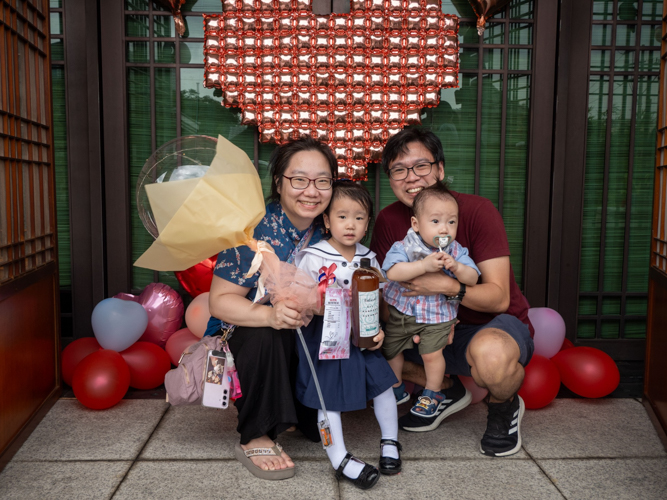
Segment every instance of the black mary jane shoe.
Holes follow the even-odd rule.
[[[343,471],[348,462],[352,460],[362,463],[365,463],[354,457],[348,452],[342,461],[336,472],[336,476],[339,480],[342,477],[353,483],[357,487],[364,490],[372,488],[377,482],[379,478],[379,474],[378,469],[369,464],[365,464],[358,478],[352,479],[344,475]]]
[[[400,452],[402,451],[402,447],[399,442],[394,440],[388,439],[381,439],[381,450],[383,445],[391,445],[396,446],[399,453],[399,458],[397,459],[394,458],[381,456],[379,463],[379,469],[382,474],[387,475],[394,475],[400,473],[402,469],[402,462],[400,458]]]

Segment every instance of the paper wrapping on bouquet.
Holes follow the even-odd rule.
[[[458,17],[442,14],[441,0],[351,0],[349,14],[318,15],[313,13],[311,0],[223,0],[223,14],[204,15],[204,86],[222,90],[222,105],[229,107],[240,107],[242,124],[258,126],[261,141],[280,144],[307,134],[329,144],[339,162],[339,177],[366,180],[366,163],[379,161],[386,140],[408,125],[420,124],[422,109],[439,105],[441,88],[457,87],[459,66]]]
[[[206,174],[201,178],[146,185],[146,190],[159,234],[149,249],[135,262],[135,266],[161,271],[183,271],[224,250],[251,242],[254,229],[266,213],[260,179],[254,166],[245,152],[221,136],[218,140],[216,154]]]

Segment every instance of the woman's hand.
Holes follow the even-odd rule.
[[[373,351],[378,349],[382,346],[385,336],[384,331],[380,328],[378,335],[372,338],[374,342],[377,342],[377,345],[371,348],[368,348],[369,351]]]
[[[270,310],[268,318],[269,326],[277,330],[286,329],[294,329],[303,326],[303,322],[301,318],[301,314],[298,309],[298,305],[295,301],[289,300],[276,303]]]

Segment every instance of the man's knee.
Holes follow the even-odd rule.
[[[481,371],[491,373],[506,374],[517,369],[521,352],[518,345],[514,339],[507,333],[501,330],[492,328],[480,330],[471,341],[468,347],[467,355],[469,364],[477,369],[478,373]]]

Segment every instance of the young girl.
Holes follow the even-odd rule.
[[[379,466],[379,473],[391,475],[401,472],[400,445],[397,440],[398,427],[396,403],[392,386],[397,380],[387,362],[378,350],[380,346],[362,351],[350,343],[349,359],[319,360],[319,350],[323,326],[323,317],[317,314],[308,326],[302,329],[321,387],[331,428],[333,444],[326,451],[339,479],[342,475],[360,488],[367,489],[375,485],[379,477],[378,469],[355,458],[347,450],[344,443],[340,412],[365,409],[368,401],[373,400],[375,414],[381,430],[381,455]],[[334,184],[331,202],[323,215],[326,228],[331,238],[305,249],[296,256],[295,264],[305,270],[317,281],[322,267],[328,268],[335,262],[334,274],[339,287],[350,289],[353,271],[359,267],[361,258],[369,258],[373,267],[380,269],[374,253],[359,243],[365,236],[373,214],[371,197],[366,189],[352,182],[345,181]],[[299,363],[296,387],[297,398],[305,406],[318,409],[318,421],[323,420],[324,416],[302,344],[297,342],[299,349]]]

